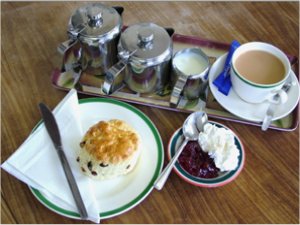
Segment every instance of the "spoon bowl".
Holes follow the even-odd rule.
[[[207,114],[201,111],[197,112],[195,112],[191,114],[190,115],[185,121],[183,125],[183,132],[185,139],[192,140],[197,140],[198,138],[199,133],[202,131],[204,126],[207,122],[208,121]]]
[[[173,167],[179,156],[183,150],[188,141],[197,140],[200,132],[203,131],[204,126],[208,121],[207,113],[200,111],[192,113],[188,116],[183,125],[183,129],[184,141],[176,152],[175,154],[166,167],[157,179],[154,184],[154,186],[157,190],[161,190],[163,187]]]

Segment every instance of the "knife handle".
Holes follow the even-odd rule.
[[[62,164],[62,166],[66,175],[67,180],[73,196],[78,209],[81,217],[83,219],[87,219],[88,217],[88,215],[82,199],[76,182],[64,152],[62,148],[62,146],[57,146],[57,152]]]

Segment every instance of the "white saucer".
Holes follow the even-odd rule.
[[[209,73],[209,85],[212,93],[215,98],[219,103],[219,104],[231,113],[239,117],[250,121],[257,122],[262,122],[266,114],[267,109],[270,103],[266,101],[262,103],[258,104],[253,104],[243,101],[235,92],[232,87],[227,96],[218,91],[217,87],[213,83],[214,79],[219,75],[223,68],[227,54],[224,54],[216,60],[216,61],[212,66]],[[272,120],[277,120],[282,118],[289,114],[297,105],[299,100],[299,83],[295,73],[291,70],[291,78],[296,84],[291,87],[288,93],[288,101],[285,103],[277,106],[276,111]]]

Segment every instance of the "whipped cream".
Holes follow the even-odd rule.
[[[224,128],[220,128],[214,125],[207,123],[204,127],[204,131],[200,133],[198,138],[198,142],[204,152],[207,152],[211,158],[213,158],[216,166],[222,171],[228,171],[236,169],[238,165],[238,157],[240,154],[238,149],[234,141],[234,135],[231,131]]]

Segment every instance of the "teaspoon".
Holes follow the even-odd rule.
[[[175,154],[166,167],[157,179],[154,184],[154,186],[157,190],[161,190],[163,187],[175,163],[183,150],[185,146],[188,142],[189,141],[197,140],[198,138],[199,133],[204,130],[203,129],[204,125],[206,124],[208,120],[207,115],[205,112],[199,111],[200,112],[195,112],[189,115],[187,119],[185,121],[183,125],[183,129],[184,141],[176,152]]]

